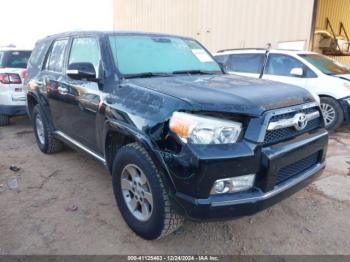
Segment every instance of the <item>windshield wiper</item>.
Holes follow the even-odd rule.
[[[197,70],[179,70],[177,71],[173,71],[172,74],[197,74],[208,75],[212,75],[220,72],[218,71],[213,71]]]
[[[172,75],[173,74],[158,72],[143,72],[145,73],[130,74],[126,74],[125,73],[124,78],[130,79],[131,78],[142,78],[159,77],[168,77]]]

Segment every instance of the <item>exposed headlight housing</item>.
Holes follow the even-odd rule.
[[[216,180],[213,186],[211,191],[211,195],[223,194],[228,193],[233,193],[245,191],[253,187],[255,179],[255,174],[251,174],[247,175],[235,177]]]
[[[187,113],[179,112],[175,112],[172,116],[169,124],[170,130],[176,134],[184,143],[201,144],[227,144],[236,143],[240,136],[242,129],[242,124],[238,122],[223,120],[212,117],[203,116],[195,115]]]

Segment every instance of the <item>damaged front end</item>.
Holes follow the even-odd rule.
[[[319,112],[319,107],[314,102],[309,104],[290,107],[285,109],[268,111],[260,117],[224,113],[202,112],[182,112],[173,114],[166,122],[157,125],[149,130],[149,135],[157,146],[157,151],[166,167],[167,172],[174,186],[174,190],[170,194],[174,204],[186,216],[195,220],[212,220],[230,218],[253,214],[285,198],[307,184],[318,172],[324,168],[328,137],[321,115],[308,123],[303,130],[298,130],[293,127],[280,128],[272,132],[268,127],[270,123],[296,115],[311,112]],[[231,128],[230,124],[240,128],[240,134],[216,140],[211,139],[211,135],[201,133],[194,138],[189,138],[188,133],[192,132],[195,125],[196,117],[220,121],[225,124],[225,128]],[[185,123],[181,122],[181,117],[185,119]],[[198,143],[197,139],[202,139],[202,143]]]

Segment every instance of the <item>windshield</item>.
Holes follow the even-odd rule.
[[[184,39],[176,37],[128,35],[111,35],[109,39],[115,63],[120,73],[126,77],[134,75],[147,74],[148,76],[165,74],[182,73],[210,73],[221,72],[220,67],[204,49],[195,40]]]
[[[0,59],[1,64],[0,63],[0,67],[7,68],[26,68],[27,66],[28,61],[31,54],[31,51],[5,51],[0,57],[2,56],[2,59]]]
[[[301,54],[303,55],[299,55],[302,57],[313,65],[325,74],[329,75],[333,75],[350,74],[350,68],[323,55],[317,54]]]

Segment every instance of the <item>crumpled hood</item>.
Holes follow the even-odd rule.
[[[194,110],[223,112],[240,113],[250,115],[261,115],[264,111],[287,107],[315,101],[311,94],[306,90],[302,88],[277,82],[232,75],[221,75],[203,75],[181,76],[131,79],[127,81],[131,84],[150,89],[186,101],[192,105]]]

